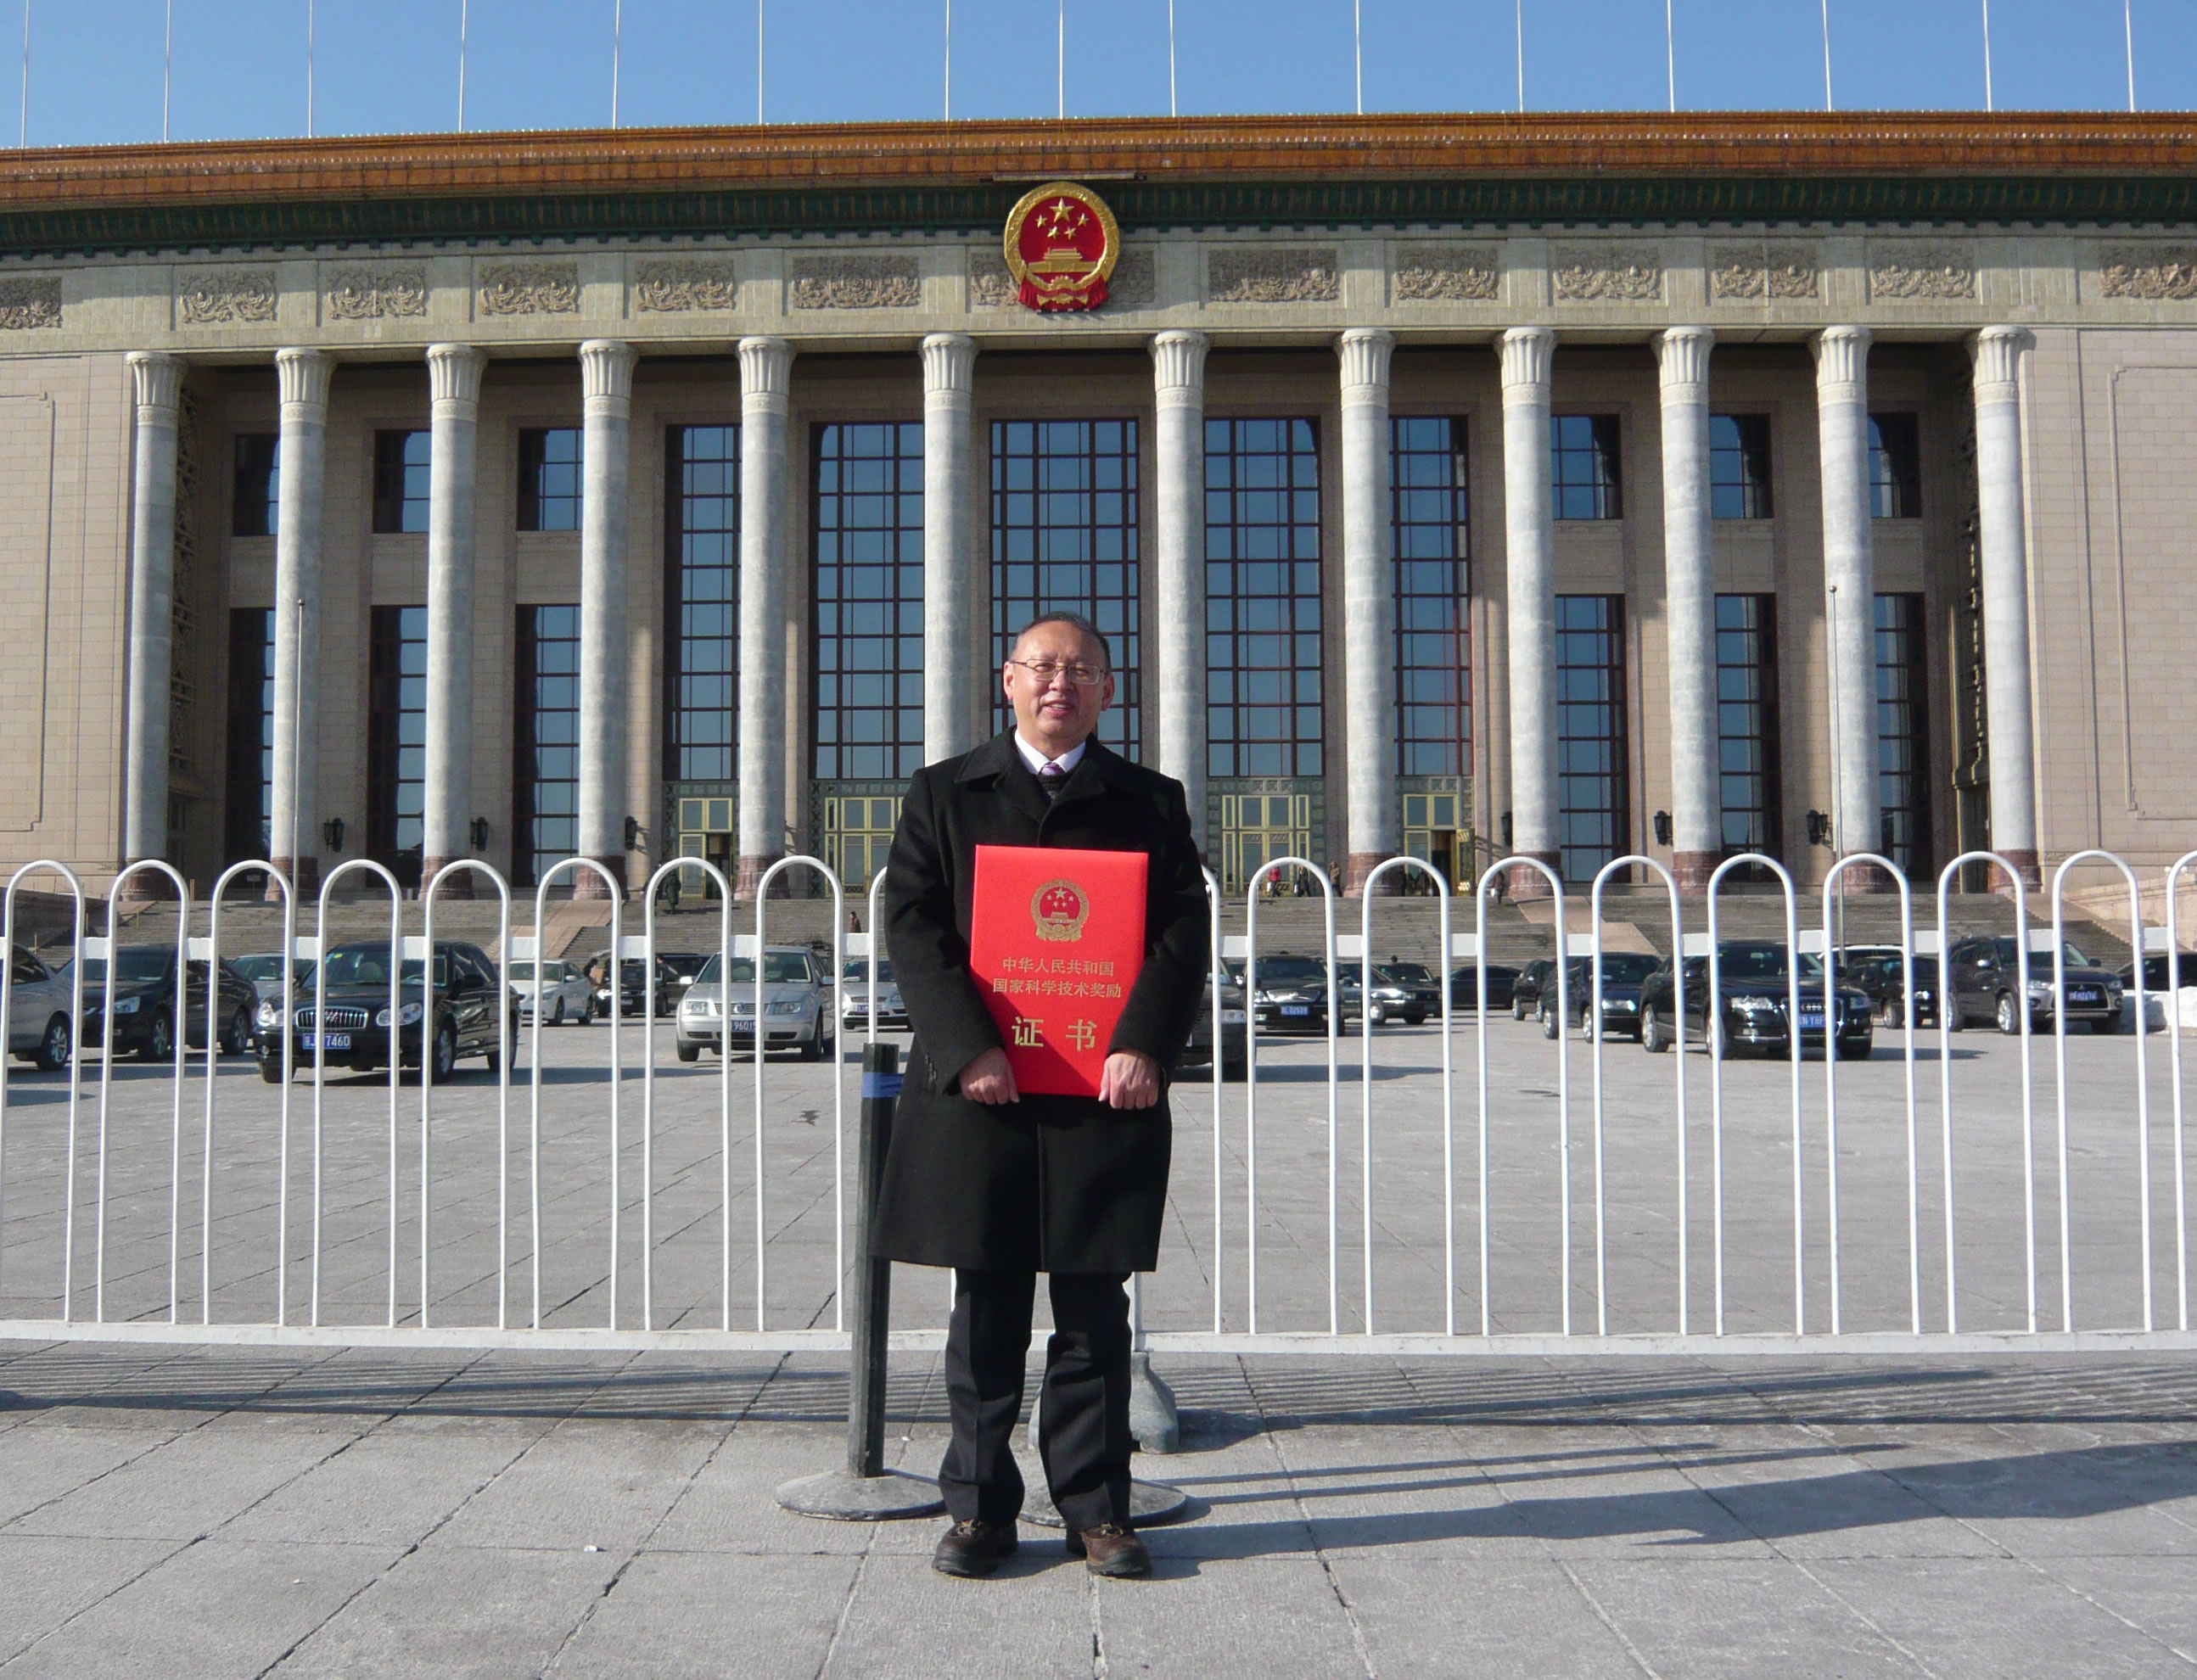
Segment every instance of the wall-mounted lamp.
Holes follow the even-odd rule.
[[[1669,846],[1672,837],[1672,820],[1670,814],[1664,810],[1657,810],[1653,814],[1652,821],[1655,843],[1661,846]]]
[[[476,817],[471,820],[469,827],[469,837],[472,848],[476,852],[484,851],[488,846],[490,836],[490,826],[486,818]]]
[[[322,824],[322,835],[329,853],[340,853],[343,849],[345,827],[341,817],[331,817]]]
[[[624,840],[625,849],[629,851],[639,849],[641,846],[643,831],[636,818],[629,815],[624,819]]]
[[[1830,816],[1818,810],[1812,809],[1806,813],[1807,835],[1808,843],[1812,846],[1829,846],[1831,841],[1832,826]]]

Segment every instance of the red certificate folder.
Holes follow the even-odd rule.
[[[971,976],[998,1025],[1018,1089],[1023,1093],[1096,1097],[1110,1040],[1143,960],[1148,859],[1145,853],[979,845],[977,849],[971,953]]]

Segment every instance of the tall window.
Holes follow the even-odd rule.
[[[739,443],[737,426],[672,427],[668,437],[666,618],[672,629],[665,663],[665,764],[672,779],[728,781],[735,776]]]
[[[225,848],[228,862],[270,856],[275,613],[270,609],[233,609],[229,616]]]
[[[578,428],[524,429],[519,434],[519,472],[517,528],[523,532],[570,531],[579,530],[582,477],[582,432]]]
[[[375,433],[373,530],[375,534],[417,533],[427,530],[431,487],[431,433],[426,431],[381,431]]]
[[[551,866],[577,853],[578,722],[579,608],[572,605],[527,605],[518,608],[513,769],[513,868],[521,885],[536,886]]]
[[[1468,611],[1468,517],[1464,421],[1458,419],[1410,417],[1392,419],[1391,455],[1398,715],[1398,770],[1406,775],[1459,775],[1469,769],[1469,636]]]
[[[921,767],[923,747],[922,645],[923,428],[919,422],[821,426],[816,431],[814,660],[816,676],[814,773],[820,779],[899,779]]]
[[[1619,418],[1614,415],[1557,414],[1551,417],[1553,518],[1562,520],[1598,520],[1622,518]]]
[[[1217,776],[1317,776],[1323,773],[1319,482],[1315,427],[1310,420],[1209,420],[1206,426],[1206,551],[1208,565],[1209,773]]]
[[[1918,418],[1912,412],[1869,415],[1869,457],[1871,499],[1873,517],[1883,518],[1918,518],[1922,513]]]
[[[1775,856],[1777,852],[1778,795],[1774,596],[1721,594],[1716,599],[1721,844],[1726,854],[1759,852]]]
[[[240,434],[234,438],[232,536],[262,537],[276,535],[279,492],[279,436],[275,434]]]
[[[1097,421],[997,421],[992,427],[992,625],[994,646],[1004,654],[1007,638],[1041,611],[1065,610],[1086,616],[1108,637],[1117,669],[1116,703],[1102,719],[1101,739],[1134,756],[1140,747],[1140,658],[1138,423],[1129,419]],[[1001,696],[994,707],[997,727],[1007,727],[1012,715]]]
[[[427,611],[424,606],[380,606],[372,609],[368,733],[367,849],[369,855],[393,870],[403,885],[419,883],[424,813]]]
[[[1566,880],[1587,882],[1603,864],[1626,849],[1627,799],[1622,596],[1560,595],[1556,600],[1557,634],[1559,840],[1562,874]]]
[[[1875,598],[1879,785],[1882,831],[1880,850],[1912,878],[1929,866],[1930,837],[1927,803],[1927,768],[1922,596],[1910,594],[1880,594]]]
[[[1717,519],[1766,519],[1772,517],[1769,416],[1762,414],[1713,414],[1710,420],[1712,516]]]

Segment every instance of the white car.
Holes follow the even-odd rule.
[[[869,1026],[870,992],[869,959],[858,958],[846,961],[841,982],[840,1021],[843,1029],[851,1034],[866,1032]],[[894,976],[890,959],[878,961],[877,978],[877,1027],[881,1029],[906,1031],[911,1027],[906,1005]]]
[[[831,1054],[836,1041],[828,986],[814,954],[803,947],[768,947],[764,953],[763,992],[765,1049],[797,1049],[805,1060],[820,1060]],[[695,1063],[704,1048],[725,1053],[728,1017],[731,1049],[752,1049],[756,1042],[756,969],[752,957],[734,957],[729,967],[730,1011],[728,1018],[720,955],[712,955],[679,1003],[675,1029],[676,1053],[681,1062]]]
[[[509,989],[518,1001],[519,1019],[530,1022],[538,1007],[543,1024],[555,1026],[569,1022],[592,1022],[595,1017],[595,991],[583,972],[572,964],[557,959],[520,959],[505,963],[504,970]]]
[[[52,971],[32,953],[19,946],[13,952],[7,1048],[20,1059],[32,1062],[43,1070],[52,1071],[67,1067],[74,1045],[70,1011],[72,988],[65,972]]]

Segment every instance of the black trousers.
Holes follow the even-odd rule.
[[[1050,1274],[1049,1289],[1056,1329],[1048,1341],[1039,1424],[1040,1450],[1054,1503],[1072,1529],[1129,1521],[1130,1471],[1129,1393],[1132,1347],[1124,1273]],[[953,1434],[937,1479],[948,1511],[956,1521],[1009,1521],[1020,1512],[1025,1487],[1012,1451],[1012,1437],[1022,1407],[1035,1283],[1031,1272],[959,1272],[944,1364]]]

